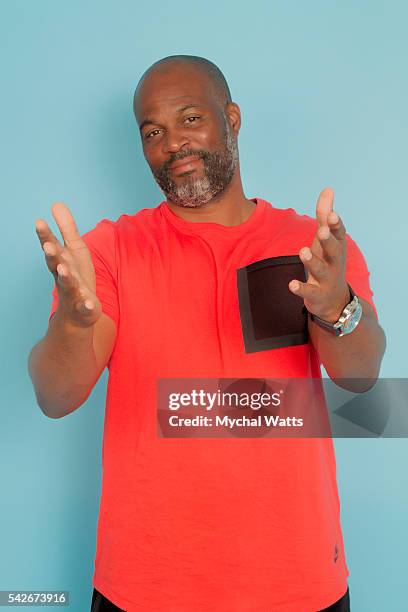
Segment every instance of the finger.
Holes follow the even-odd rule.
[[[336,212],[332,211],[328,216],[328,224],[331,232],[337,240],[341,241],[345,239],[346,235],[346,230],[344,224],[339,216]]]
[[[308,283],[304,283],[298,280],[291,280],[288,286],[290,291],[296,295],[311,302],[318,303],[320,299],[321,295],[321,290],[317,285],[313,285]]]
[[[325,188],[320,194],[317,202],[316,209],[316,216],[319,227],[323,225],[327,225],[327,218],[333,209],[334,193],[331,188]]]
[[[43,243],[43,250],[45,255],[45,259],[48,267],[51,272],[55,275],[57,266],[61,261],[61,259],[63,248],[58,241],[56,242],[49,242],[47,241]]]
[[[47,265],[50,270],[56,278],[57,272],[57,266],[60,264],[64,264],[69,270],[71,275],[80,280],[75,264],[67,249],[61,246],[60,242],[54,243],[44,242],[43,249],[45,254],[45,258]]]
[[[67,292],[78,289],[79,285],[78,280],[72,272],[67,264],[59,262],[56,267],[57,279],[57,284],[62,290]]]
[[[320,282],[326,280],[328,276],[328,268],[327,263],[315,254],[313,253],[311,249],[307,247],[303,247],[299,252],[299,256],[308,274],[308,281],[310,284],[309,277],[310,273],[316,280]]]
[[[75,305],[75,308],[78,313],[84,315],[89,315],[94,313],[96,308],[95,304],[91,299],[87,298],[77,302]]]
[[[61,254],[63,250],[63,247],[57,242],[49,242],[47,241],[43,243],[43,250],[46,256],[50,258],[55,257]]]
[[[52,214],[58,226],[66,246],[71,249],[84,248],[86,246],[78,230],[74,219],[68,207],[62,203],[57,203],[52,206]]]
[[[332,233],[328,226],[321,226],[317,232],[317,237],[321,246],[323,258],[326,262],[332,263],[338,258],[339,258],[342,252],[342,246]]]
[[[96,304],[93,298],[88,293],[87,289],[81,286],[79,281],[66,264],[60,262],[57,267],[57,282],[59,289],[71,303],[70,309],[72,309],[81,314],[91,314],[96,308]]]
[[[42,247],[46,241],[47,242],[60,244],[58,240],[49,227],[45,220],[41,219],[37,219],[35,222],[35,229],[40,242]]]

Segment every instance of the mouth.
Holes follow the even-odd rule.
[[[182,159],[172,163],[169,167],[172,172],[177,175],[190,171],[196,170],[197,164],[202,160],[196,156],[189,156],[191,157],[186,157]]]

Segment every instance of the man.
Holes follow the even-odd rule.
[[[93,610],[246,611],[308,612],[349,610],[348,574],[341,531],[333,445],[331,438],[159,438],[156,431],[156,383],[165,378],[206,378],[319,377],[321,363],[338,385],[353,379],[362,391],[376,381],[385,346],[384,334],[377,321],[365,261],[333,209],[333,191],[324,189],[317,200],[316,220],[274,207],[260,198],[246,199],[242,188],[237,142],[241,118],[222,73],[210,61],[194,56],[171,56],[153,64],[141,78],[135,92],[134,107],[146,160],[167,199],[158,206],[120,217],[115,223],[105,219],[81,238],[69,209],[59,202],[51,209],[65,242],[62,246],[43,219],[36,222],[36,230],[56,284],[48,331],[30,353],[29,368],[39,405],[47,416],[58,419],[83,405],[106,365],[109,373],[103,445],[103,478],[94,575]],[[308,320],[309,341],[250,353],[245,350],[237,287],[237,270],[260,260],[298,254],[308,273],[307,280],[291,279],[286,294],[300,297],[310,314]]]

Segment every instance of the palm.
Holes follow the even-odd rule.
[[[36,230],[45,253],[48,267],[54,276],[58,288],[59,308],[67,319],[76,325],[86,327],[94,324],[99,318],[102,312],[101,305],[96,295],[96,283],[95,272],[90,251],[79,233],[74,219],[68,207],[61,203],[55,203],[52,208],[52,213],[63,238],[63,246],[54,235],[44,220],[39,220],[36,224]]]

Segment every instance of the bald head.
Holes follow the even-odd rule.
[[[138,100],[143,84],[152,76],[156,74],[168,74],[176,69],[181,70],[186,69],[186,74],[190,75],[195,71],[198,78],[200,77],[206,81],[206,86],[210,88],[212,94],[223,108],[231,101],[231,95],[229,87],[225,78],[221,71],[214,63],[207,59],[202,57],[190,55],[173,55],[161,59],[152,64],[142,75],[137,85],[134,96],[134,104],[135,114],[138,103]]]

